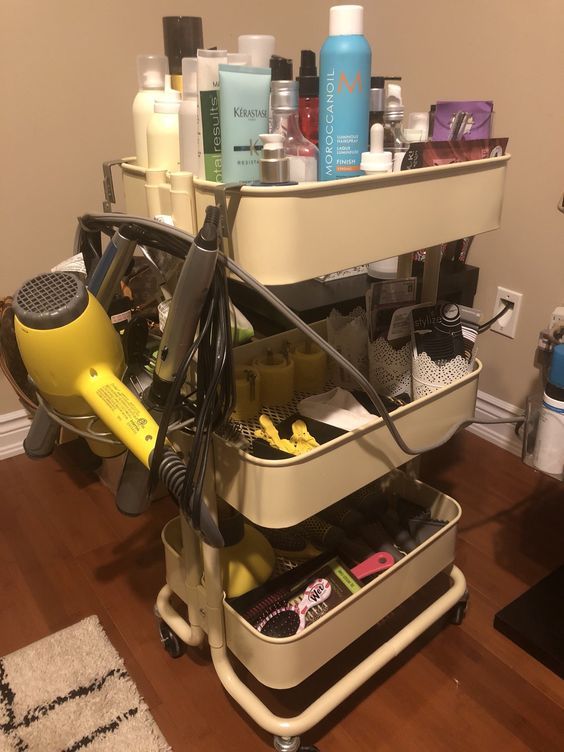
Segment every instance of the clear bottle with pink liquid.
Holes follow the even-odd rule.
[[[319,153],[317,147],[303,135],[299,125],[298,104],[298,85],[296,81],[272,81],[271,90],[272,133],[281,133],[284,137],[284,150],[290,161],[290,180],[300,182],[317,181],[317,176]]]

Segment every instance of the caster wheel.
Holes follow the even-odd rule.
[[[454,606],[450,613],[450,622],[453,624],[458,625],[462,624],[468,608],[468,595],[467,595]]]
[[[171,657],[175,659],[180,657],[184,654],[186,646],[185,644],[162,619],[159,622],[159,633],[161,642],[165,650],[169,655]]]
[[[274,736],[273,744],[276,752],[297,752],[301,749],[300,738],[299,736],[291,737]]]
[[[274,736],[274,749],[278,752],[319,752],[318,748],[314,746],[305,745],[301,745],[300,737],[288,737]]]

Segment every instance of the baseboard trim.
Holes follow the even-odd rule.
[[[0,460],[8,458],[23,453],[23,441],[29,429],[30,420],[25,410],[19,410],[1,415],[0,413]],[[521,456],[521,442],[514,432],[514,426],[510,424],[474,424],[465,430],[467,430],[516,455]],[[476,415],[481,418],[495,418],[499,419],[510,418],[522,415],[522,410],[491,395],[478,391],[476,407]]]
[[[17,455],[23,453],[23,442],[28,432],[30,423],[30,418],[24,409],[4,414],[0,414],[0,460],[6,459]]]
[[[522,448],[522,442],[516,434],[514,424],[474,424],[465,429],[508,451],[517,456],[521,456]],[[523,410],[517,407],[484,392],[478,391],[475,414],[480,418],[499,419],[508,419],[523,416]]]

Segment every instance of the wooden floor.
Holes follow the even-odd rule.
[[[517,458],[466,432],[423,460],[422,477],[459,500],[463,509],[456,561],[469,580],[470,608],[462,626],[445,624],[433,629],[306,736],[305,742],[317,744],[322,752],[363,752],[518,751],[558,752],[564,749],[564,682],[493,629],[493,614],[562,562],[564,545],[564,487],[522,465]],[[159,529],[176,511],[170,500],[157,501],[146,516],[136,519],[123,518],[114,508],[112,496],[92,475],[79,469],[63,451],[53,458],[35,463],[22,456],[0,462],[0,654],[5,654],[92,614],[97,614],[151,709],[156,720],[175,752],[271,750],[271,737],[257,728],[224,692],[203,650],[174,661],[163,652],[156,634],[152,605],[165,577]],[[287,692],[274,701],[289,706]],[[331,681],[331,674],[321,672],[318,682]],[[306,694],[316,689],[308,684]]]

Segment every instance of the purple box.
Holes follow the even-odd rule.
[[[488,139],[491,135],[492,125],[493,101],[437,101],[432,136],[432,141],[465,140]]]

